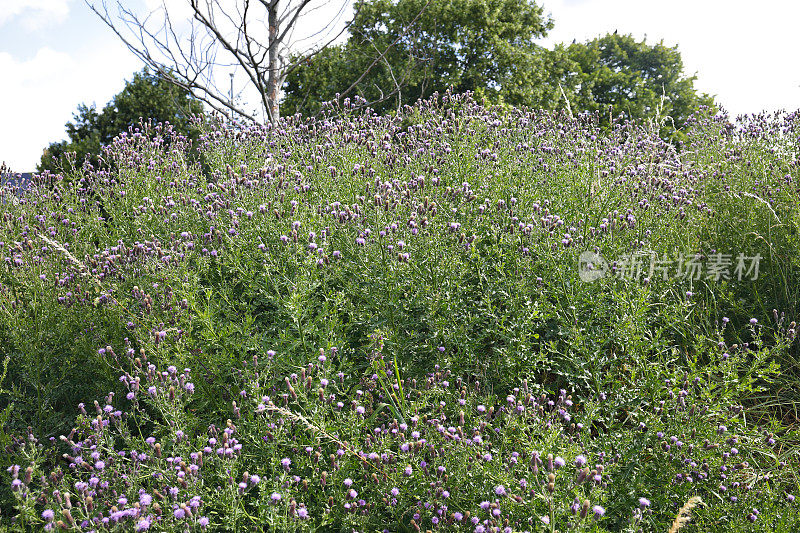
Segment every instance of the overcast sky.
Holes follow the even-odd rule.
[[[609,32],[630,33],[652,44],[662,40],[668,45],[678,45],[688,74],[697,73],[696,87],[717,97],[718,101],[733,114],[800,108],[800,31],[796,28],[800,17],[800,3],[795,0],[761,0],[757,2],[732,0],[543,0],[545,11],[553,15],[556,27],[541,44],[587,40]],[[0,159],[19,172],[33,170],[47,144],[65,138],[64,124],[70,121],[79,103],[94,104],[101,108],[124,87],[124,82],[143,66],[81,0],[0,0]],[[161,1],[155,0],[126,0],[125,4],[140,11]],[[168,0],[168,4],[179,4],[180,0]]]

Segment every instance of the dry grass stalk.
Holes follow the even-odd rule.
[[[700,496],[692,496],[679,511],[668,533],[676,533],[690,521],[691,517],[691,510],[701,503],[703,502]]]
[[[68,250],[61,244],[41,234],[38,236],[46,243],[53,247],[58,251],[64,254],[67,259],[72,263],[77,266],[82,276],[90,278],[96,285],[100,291],[105,293],[105,296],[115,304],[124,309],[131,317],[135,316],[129,309],[116,299],[110,291],[106,291],[102,283],[98,277],[92,274],[87,265],[78,259]],[[93,301],[96,307],[100,301],[100,296]]]
[[[316,426],[305,417],[288,409],[277,406],[269,402],[265,409],[271,412],[276,412],[284,416],[302,424],[311,432],[317,434],[317,433],[339,445],[343,449],[351,454],[365,465],[375,470],[383,471],[359,455],[351,446],[325,431],[321,428]]]
[[[69,261],[78,266],[81,271],[83,275],[87,275],[89,271],[88,267],[79,260],[61,244],[45,236],[40,234],[39,236],[43,241],[62,253],[66,256]]]

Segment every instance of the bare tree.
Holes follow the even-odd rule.
[[[280,89],[289,74],[320,51],[335,41],[347,30],[349,22],[337,31],[334,26],[341,18],[347,6],[347,0],[308,0],[185,0],[190,15],[187,20],[177,20],[163,0],[161,8],[142,16],[136,14],[121,0],[116,0],[116,13],[112,15],[105,0],[98,4],[86,0],[89,6],[127,46],[132,52],[158,73],[216,110],[228,116],[237,116],[260,122],[263,117],[274,123],[280,116]],[[235,68],[245,74],[249,85],[257,91],[261,112],[249,110],[220,85],[219,67],[228,70]],[[337,15],[315,33],[295,42],[293,37],[303,17],[336,1],[341,1]],[[303,41],[313,41],[303,49],[290,49]]]

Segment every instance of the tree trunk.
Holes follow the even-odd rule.
[[[268,12],[268,35],[269,57],[268,66],[269,70],[267,84],[267,112],[270,122],[275,123],[278,119],[280,115],[279,104],[279,91],[280,87],[279,62],[278,24],[278,6],[279,0],[273,0],[269,3]]]

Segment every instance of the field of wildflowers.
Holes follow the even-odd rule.
[[[800,113],[736,120],[701,110],[690,123],[686,142],[671,144],[657,138],[658,125],[623,122],[601,132],[597,118],[484,106],[467,95],[446,94],[389,117],[374,116],[347,100],[329,105],[327,118],[314,121],[285,118],[278,127],[246,126],[199,118],[200,142],[194,146],[164,124],[141,124],[106,147],[103,166],[42,175],[30,191],[0,190],[0,468],[0,530],[13,531],[504,531],[800,531],[797,409],[800,395],[796,322],[800,308]]]

